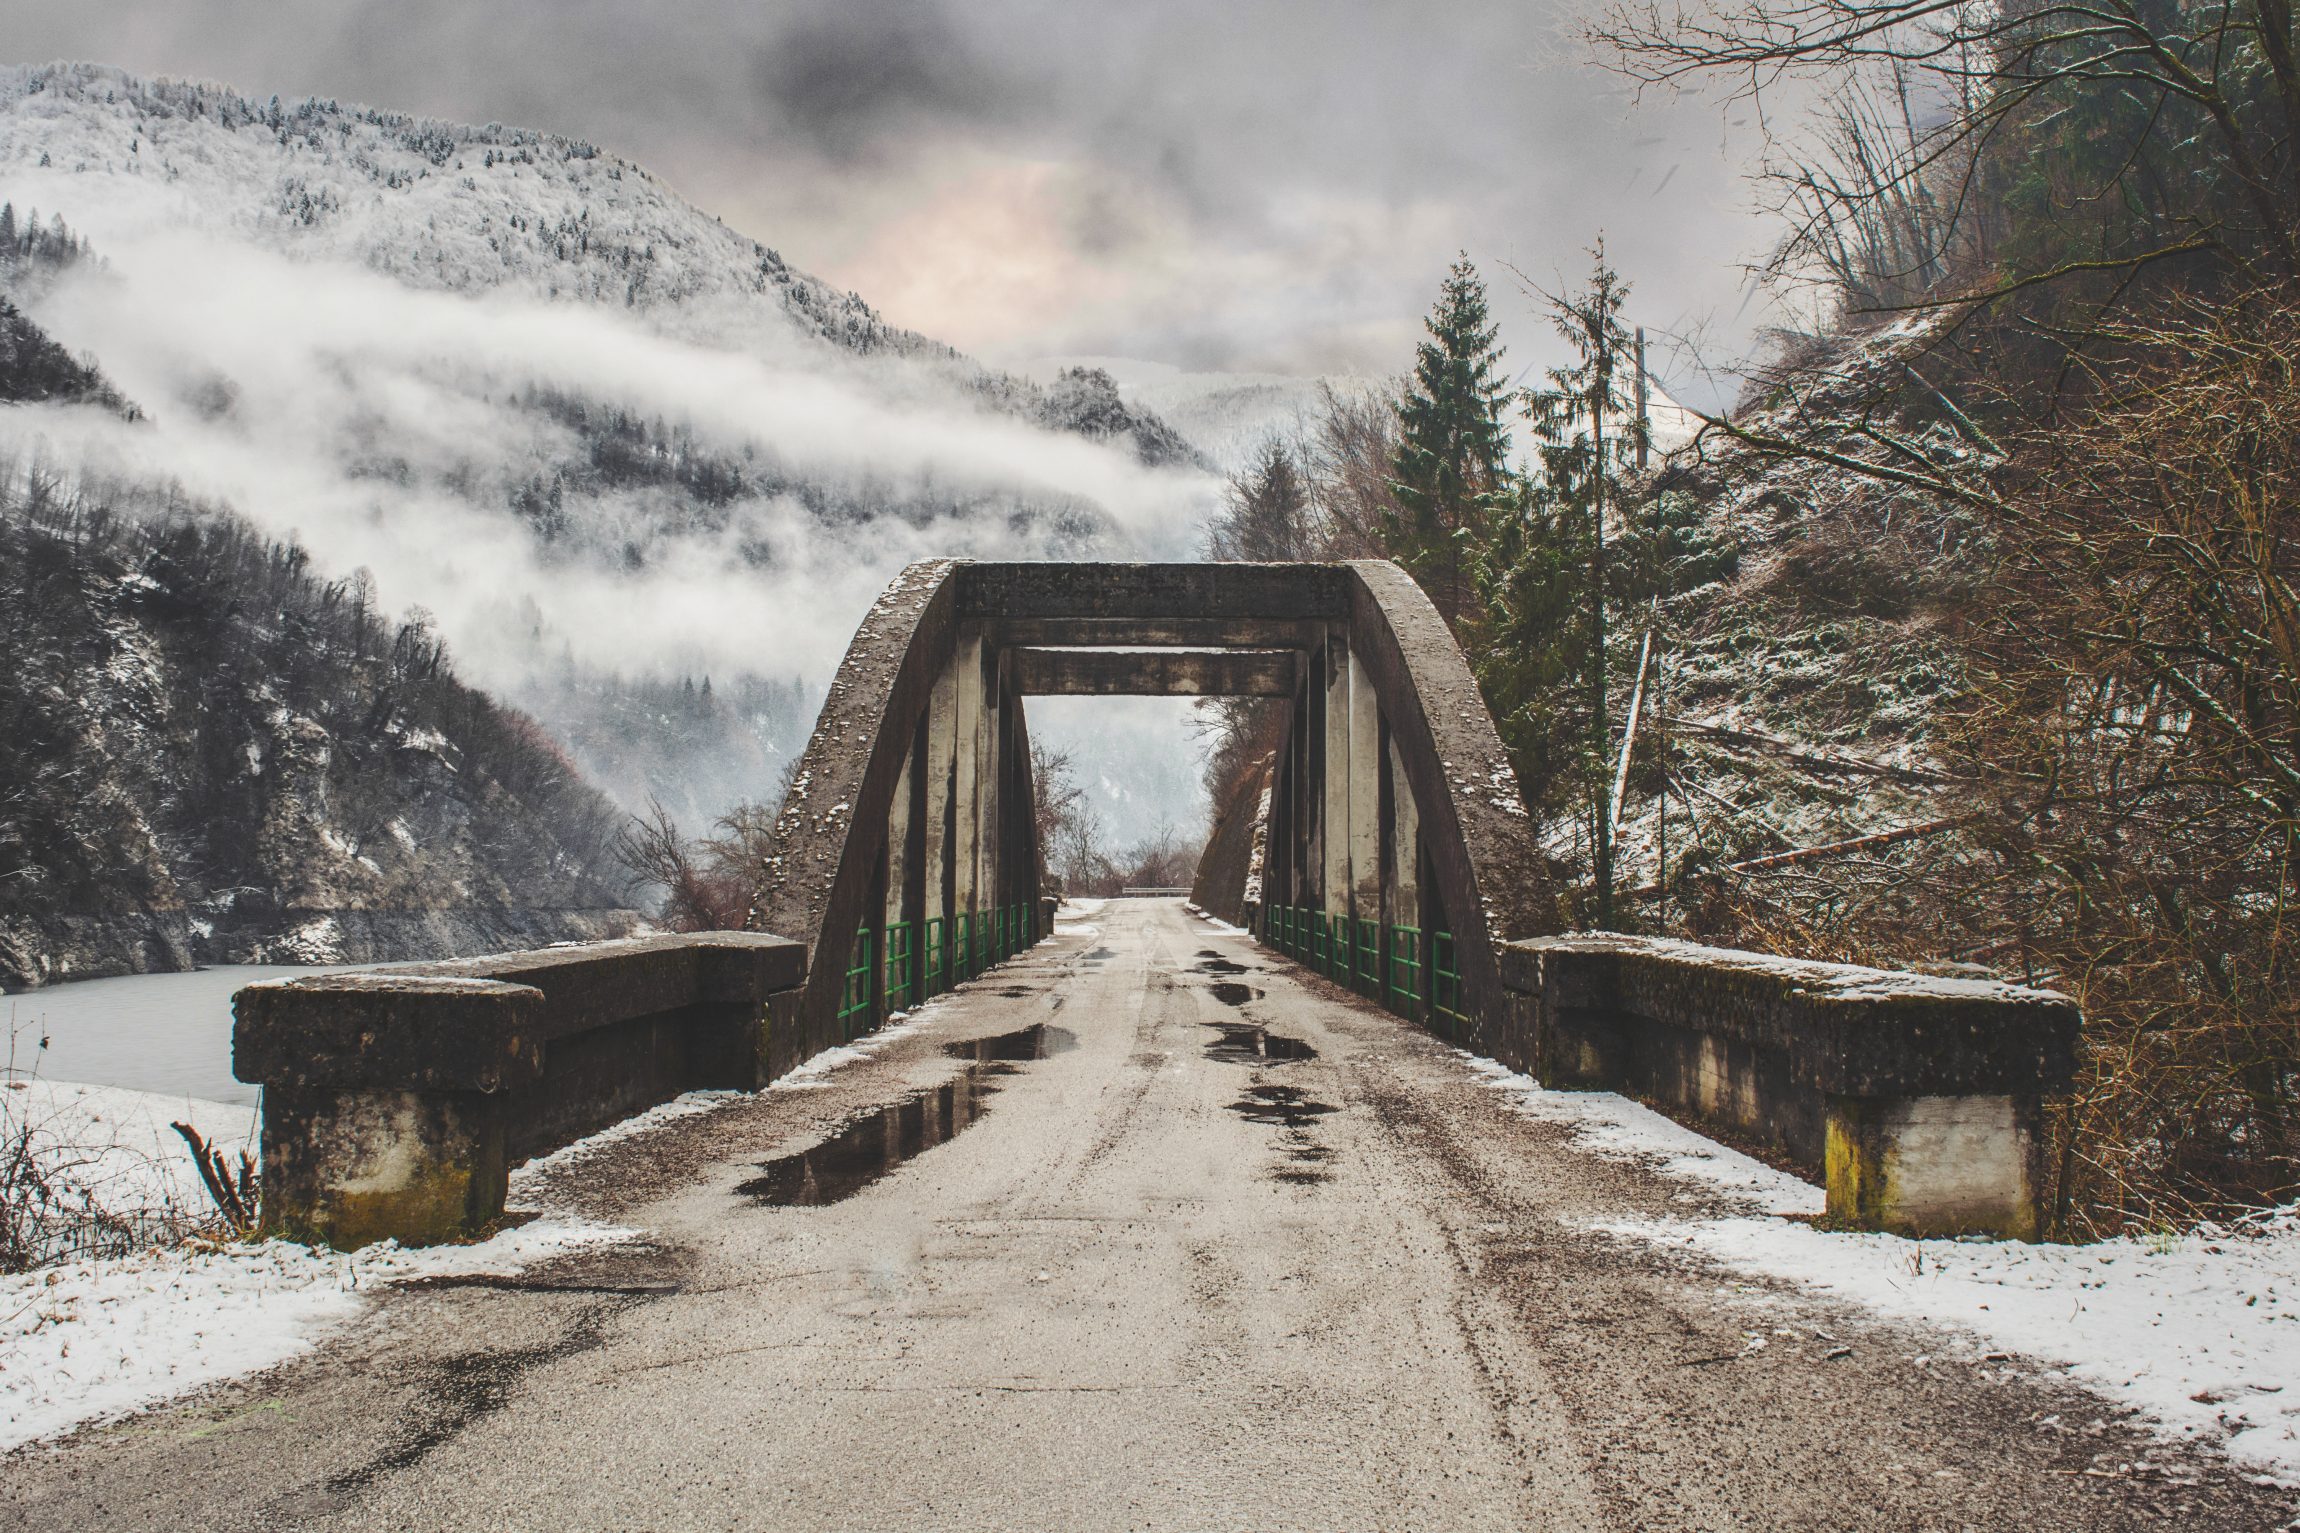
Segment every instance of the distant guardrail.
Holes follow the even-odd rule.
[[[1187,886],[1177,887],[1126,886],[1121,889],[1121,897],[1186,897],[1192,892]]]

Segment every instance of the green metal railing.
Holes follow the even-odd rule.
[[[1421,1011],[1422,979],[1422,933],[1418,927],[1394,925],[1390,928],[1390,953],[1387,1003],[1392,1010],[1410,1019],[1418,1019]]]
[[[1469,1020],[1462,1007],[1461,982],[1453,935],[1445,932],[1431,933],[1432,1009],[1439,1031],[1450,1038],[1459,1038],[1466,1030]]]
[[[920,979],[921,1001],[949,988],[951,982],[946,971],[948,949],[944,918],[934,917],[925,921],[923,929],[921,974]]]
[[[910,923],[895,923],[885,929],[885,972],[884,991],[888,1011],[905,1010],[915,1003],[914,965],[917,957],[912,944],[913,928]]]
[[[1447,1037],[1457,1037],[1469,1028],[1453,934],[1338,915],[1331,915],[1312,906],[1266,906],[1261,917],[1265,944],[1410,1019],[1426,1021]]]
[[[881,993],[887,1012],[910,1009],[1022,951],[1036,941],[1036,910],[1020,901],[1003,907],[930,918],[918,923],[891,923],[883,929],[883,954],[877,954],[877,934],[869,927],[856,932],[836,1014],[844,1041],[870,1030],[879,1019]]]
[[[841,1001],[837,1016],[844,1039],[851,1039],[866,1028],[875,1013],[873,953],[873,934],[868,928],[858,931],[845,974]],[[864,1018],[864,1026],[854,1026],[853,1018]]]

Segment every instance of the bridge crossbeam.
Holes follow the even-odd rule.
[[[1023,648],[1015,651],[1018,685],[1025,696],[1084,695],[1292,697],[1297,689],[1300,665],[1296,652],[1289,649],[1069,649]]]

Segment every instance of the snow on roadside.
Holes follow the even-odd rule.
[[[1053,932],[1056,936],[1072,936],[1084,938],[1100,937],[1100,928],[1090,919],[1099,914],[1107,901],[1101,898],[1079,897],[1064,899],[1055,912]]]
[[[1821,1188],[1705,1137],[1628,1098],[1610,1092],[1553,1091],[1493,1060],[1461,1053],[1463,1060],[1506,1098],[1511,1109],[1529,1117],[1574,1128],[1573,1147],[1601,1157],[1640,1163],[1682,1180],[1695,1181],[1728,1194],[1772,1215],[1813,1215],[1822,1212],[1826,1196]]]
[[[1759,1274],[1783,1277],[1889,1317],[1953,1328],[1998,1349],[2054,1366],[2069,1379],[2141,1413],[2174,1435],[2225,1448],[2232,1461],[2284,1483],[2300,1485],[2300,1204],[2234,1230],[2076,1246],[1905,1238],[1823,1231],[1781,1219],[1742,1217],[1680,1221],[1623,1221],[1593,1226]]]
[[[1244,937],[1253,935],[1246,928],[1230,923],[1210,914],[1192,903],[1186,903],[1184,908],[1190,914],[1223,935]]]
[[[148,1251],[126,1258],[78,1262],[0,1278],[0,1451],[137,1411],[207,1385],[283,1363],[362,1311],[367,1291],[408,1278],[511,1273],[536,1260],[627,1238],[631,1232],[602,1226],[537,1221],[474,1245],[404,1250],[389,1242],[355,1253],[314,1250],[282,1241],[220,1245],[199,1243]]]
[[[891,1044],[930,1022],[947,998],[947,994],[930,998],[912,1011],[891,1013],[885,1025],[844,1045],[823,1050],[772,1083],[766,1090],[819,1089],[831,1085],[830,1074],[840,1068],[867,1060]]]
[[[277,1241],[226,1243],[195,1241],[116,1258],[72,1262],[0,1277],[0,1452],[157,1405],[191,1391],[289,1361],[364,1312],[369,1294],[410,1279],[507,1274],[572,1251],[632,1239],[634,1231],[548,1213],[479,1243],[408,1250],[388,1241],[349,1254]],[[32,1114],[53,1143],[73,1147],[77,1167],[100,1179],[109,1208],[202,1197],[187,1149],[166,1125],[183,1118],[233,1153],[253,1135],[251,1110],[104,1087],[34,1081],[0,1096]],[[511,1174],[511,1206],[533,1208],[551,1177],[609,1146],[747,1098],[741,1091],[694,1091],[524,1165]],[[852,1044],[821,1052],[768,1090],[824,1087],[832,1070],[866,1058],[931,1020],[934,1000]]]
[[[2171,1435],[2224,1448],[2233,1462],[2284,1483],[2300,1484],[2300,1204],[2187,1236],[2116,1240],[2084,1246],[1965,1240],[1915,1240],[1889,1235],[1822,1231],[1803,1221],[1825,1206],[1822,1189],[1740,1154],[1614,1093],[1554,1091],[1491,1060],[1460,1056],[1519,1113],[1574,1128],[1573,1147],[1605,1158],[1632,1160],[1747,1202],[1751,1212],[1718,1217],[1593,1221],[1588,1227],[1759,1276],[1778,1278],[1893,1320],[1928,1324],[2040,1365],[2144,1416]]]

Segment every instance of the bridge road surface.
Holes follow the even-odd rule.
[[[2277,1494],[2144,1437],[2090,1396],[1968,1363],[1912,1364],[1946,1338],[1884,1328],[1811,1301],[1680,1265],[1576,1221],[1690,1211],[1684,1186],[1568,1148],[1565,1129],[1515,1116],[1440,1042],[1161,901],[1121,901],[930,1009],[926,1023],[819,1090],[781,1089],[603,1151],[566,1193],[593,1214],[651,1230],[653,1243],[529,1272],[515,1285],[396,1291],[356,1326],[285,1369],[0,1464],[0,1524],[45,1529],[1159,1529],[1166,1530],[2271,1528],[2289,1516]],[[797,1206],[761,1196],[834,1195],[870,1171],[885,1121],[867,1116],[857,1155],[817,1154],[810,1177],[761,1168],[856,1116],[943,1083],[890,1132],[898,1150],[967,1126],[834,1202]],[[1037,1026],[1044,1059],[961,1062],[944,1046]],[[2147,1458],[2168,1475],[2101,1478],[2082,1471]],[[1316,1057],[1279,1060],[1292,1038]]]

